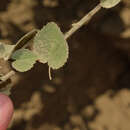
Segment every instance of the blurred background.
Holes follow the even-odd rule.
[[[130,66],[129,62],[130,60],[130,0],[122,0],[122,2],[115,7],[109,10],[101,9],[93,18],[87,26],[84,26],[69,39],[68,42],[70,50],[68,61],[64,67],[56,71],[52,71],[53,80],[51,82],[48,77],[48,67],[39,63],[36,64],[32,70],[25,73],[18,73],[11,78],[13,87],[11,97],[14,103],[15,111],[9,130],[130,130]],[[56,22],[60,27],[63,32],[65,32],[71,28],[71,25],[79,20],[100,2],[97,0],[69,0],[71,1],[63,0],[0,0],[0,42],[4,42],[10,44],[15,44],[20,37],[35,28],[39,29],[49,22],[52,21]],[[0,70],[1,73],[5,74],[11,69],[9,64],[0,59],[0,65],[3,66]]]

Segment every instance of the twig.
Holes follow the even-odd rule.
[[[12,70],[5,75],[1,77],[0,78],[1,82],[0,80],[0,84],[1,84],[6,81],[16,73],[16,72]]]
[[[100,4],[98,4],[94,9],[87,14],[78,22],[72,25],[72,27],[69,31],[65,33],[65,39],[67,39],[74,33],[83,26],[83,25],[88,23],[91,19],[101,8]],[[13,50],[19,49],[21,47],[25,46],[28,41],[32,39],[37,32],[39,30],[35,29],[37,30],[34,30],[24,35],[16,44],[16,48]],[[12,70],[10,72],[0,78],[2,83],[3,82],[4,82],[14,75],[16,72]],[[49,77],[51,81],[51,71],[49,67]]]
[[[94,9],[87,14],[78,22],[72,25],[72,28],[66,33],[65,34],[65,39],[67,39],[80,28],[85,24],[87,24],[96,13],[101,9],[101,5],[99,3]]]

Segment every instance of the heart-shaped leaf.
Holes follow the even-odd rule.
[[[100,0],[100,3],[103,8],[111,8],[117,5],[121,0]]]
[[[30,70],[36,62],[37,58],[37,56],[31,51],[27,49],[20,49],[16,51],[12,54],[11,58],[15,60],[12,64],[12,67],[16,69],[16,70],[20,72],[24,72]]]
[[[61,32],[59,27],[54,22],[50,22],[39,31],[36,35],[34,39],[34,43],[33,48],[34,53],[37,54],[38,57],[40,62],[43,63],[49,62],[48,63],[49,67],[53,69],[57,69],[61,67],[66,63],[68,56],[68,45],[66,41],[62,32]]]

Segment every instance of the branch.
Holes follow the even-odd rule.
[[[65,33],[65,39],[67,39],[74,33],[79,29],[85,24],[89,24],[88,23],[95,14],[101,9],[101,5],[99,3],[94,9],[87,14],[78,22],[72,25],[72,27],[69,31]],[[26,34],[17,42],[15,50],[16,49],[20,49],[18,48],[23,47],[27,44],[24,43],[26,43],[34,37],[38,30],[34,30]],[[13,76],[16,72],[12,70],[10,72],[0,78],[1,81],[0,84],[4,82]],[[49,76],[51,80],[50,70],[49,68]]]
[[[6,81],[11,77],[14,75],[15,75],[16,72],[12,70],[5,75],[1,77],[0,78],[1,82],[0,80],[0,84],[1,84]]]
[[[72,25],[72,27],[65,35],[65,39],[67,39],[74,33],[79,29],[85,24],[89,24],[88,23],[95,14],[101,9],[101,5],[99,3],[94,9],[87,14],[78,22]]]

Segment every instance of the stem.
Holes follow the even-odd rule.
[[[94,9],[87,14],[78,22],[72,25],[72,28],[66,33],[65,34],[65,39],[67,39],[74,33],[79,29],[85,24],[89,24],[88,23],[95,14],[101,9],[101,5],[99,3]]]
[[[1,77],[0,78],[1,82],[0,80],[0,84],[1,84],[7,80],[11,77],[16,73],[16,72],[12,70],[5,75]]]

